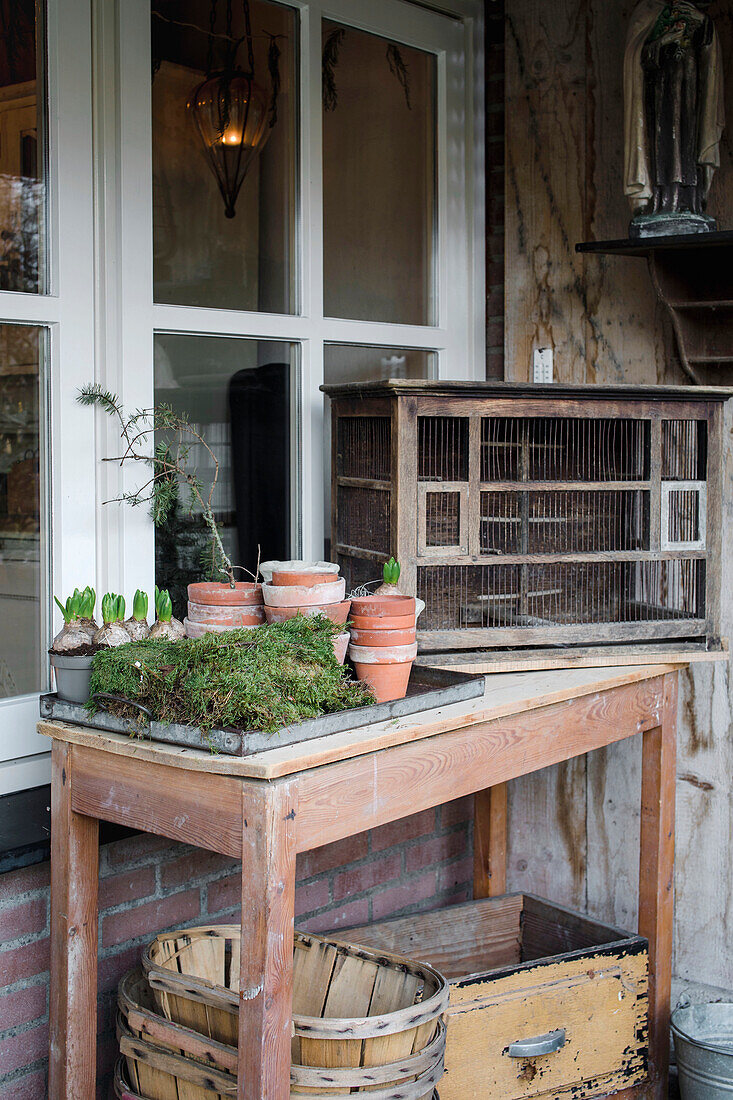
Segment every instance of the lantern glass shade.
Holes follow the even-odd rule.
[[[189,109],[206,158],[218,184],[225,206],[227,218],[234,218],[237,198],[250,165],[266,143],[271,128],[267,125],[267,96],[250,75],[239,70],[213,74],[196,88],[189,102]]]

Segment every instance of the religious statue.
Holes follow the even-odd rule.
[[[711,0],[640,0],[632,14],[627,39],[624,66],[625,120],[625,192],[635,213],[629,229],[630,236],[642,237],[710,231],[716,228],[715,220],[704,213],[714,170],[720,166],[720,143],[725,121],[721,48],[716,29],[707,11]]]

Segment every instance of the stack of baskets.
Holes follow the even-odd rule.
[[[325,1100],[347,1093],[369,1093],[369,1100],[437,1100],[435,1087],[443,1072],[448,985],[440,973],[422,963],[296,932],[294,947],[294,980],[291,1097],[307,1095],[313,1100]],[[122,1057],[116,1072],[115,1091],[118,1100],[222,1100],[236,1096],[240,928],[232,926],[212,926],[160,935],[144,952],[142,969],[126,975],[118,989],[118,1035]]]

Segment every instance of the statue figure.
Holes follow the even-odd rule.
[[[625,122],[625,190],[635,215],[629,229],[630,236],[654,236],[715,230],[716,222],[705,214],[707,198],[715,169],[720,166],[720,142],[725,122],[721,47],[714,24],[707,11],[711,0],[639,0],[630,20],[624,64]]]

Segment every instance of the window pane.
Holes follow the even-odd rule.
[[[215,85],[221,95],[212,99],[214,84],[201,88],[207,77],[234,71],[227,61],[231,37],[237,39],[245,34],[242,4],[212,6],[209,0],[154,0],[152,7],[153,76],[152,95],[154,239],[154,294],[156,302],[217,308],[285,313],[295,312],[295,240],[294,227],[296,168],[297,21],[295,11],[279,4],[253,0],[251,11],[255,90],[249,97],[240,78],[231,84],[228,100],[224,84]],[[265,145],[250,157],[250,136],[258,118]],[[213,165],[225,175],[234,216],[229,216]],[[248,45],[246,39],[237,50],[235,66],[248,73]],[[212,125],[202,136],[194,119]],[[248,162],[239,193],[235,186]],[[245,116],[244,141],[239,141]],[[273,87],[279,83],[278,95],[273,97]],[[231,27],[227,20],[227,10],[232,12]],[[197,102],[196,113],[187,105]],[[210,32],[213,11],[214,35]]]
[[[436,151],[435,56],[326,20],[323,25],[324,306],[327,316],[378,321],[420,324],[434,323],[434,256]]]
[[[0,699],[42,690],[47,684],[48,595],[45,591],[47,541],[43,507],[45,486],[44,442],[38,426],[43,422],[41,380],[43,376],[44,330],[36,327],[0,324]]]
[[[186,415],[215,453],[221,467],[212,505],[225,549],[232,562],[254,573],[259,552],[262,560],[290,558],[299,541],[292,514],[297,496],[292,468],[299,449],[291,443],[297,426],[297,345],[244,339],[157,334],[155,340],[155,401],[166,403],[177,413]],[[176,615],[185,614],[187,584],[202,578],[201,556],[208,542],[199,510],[190,515],[184,501],[167,524],[156,532],[156,584],[171,591]],[[192,448],[190,460],[208,491],[213,471],[211,460],[200,443]]]
[[[45,291],[46,244],[45,217],[45,96],[43,62],[43,34],[41,17],[44,7],[35,0],[14,0],[0,6],[0,290],[32,293]]]
[[[332,344],[324,346],[324,379],[326,384],[336,384],[397,378],[417,379],[434,377],[435,353],[421,350]]]

